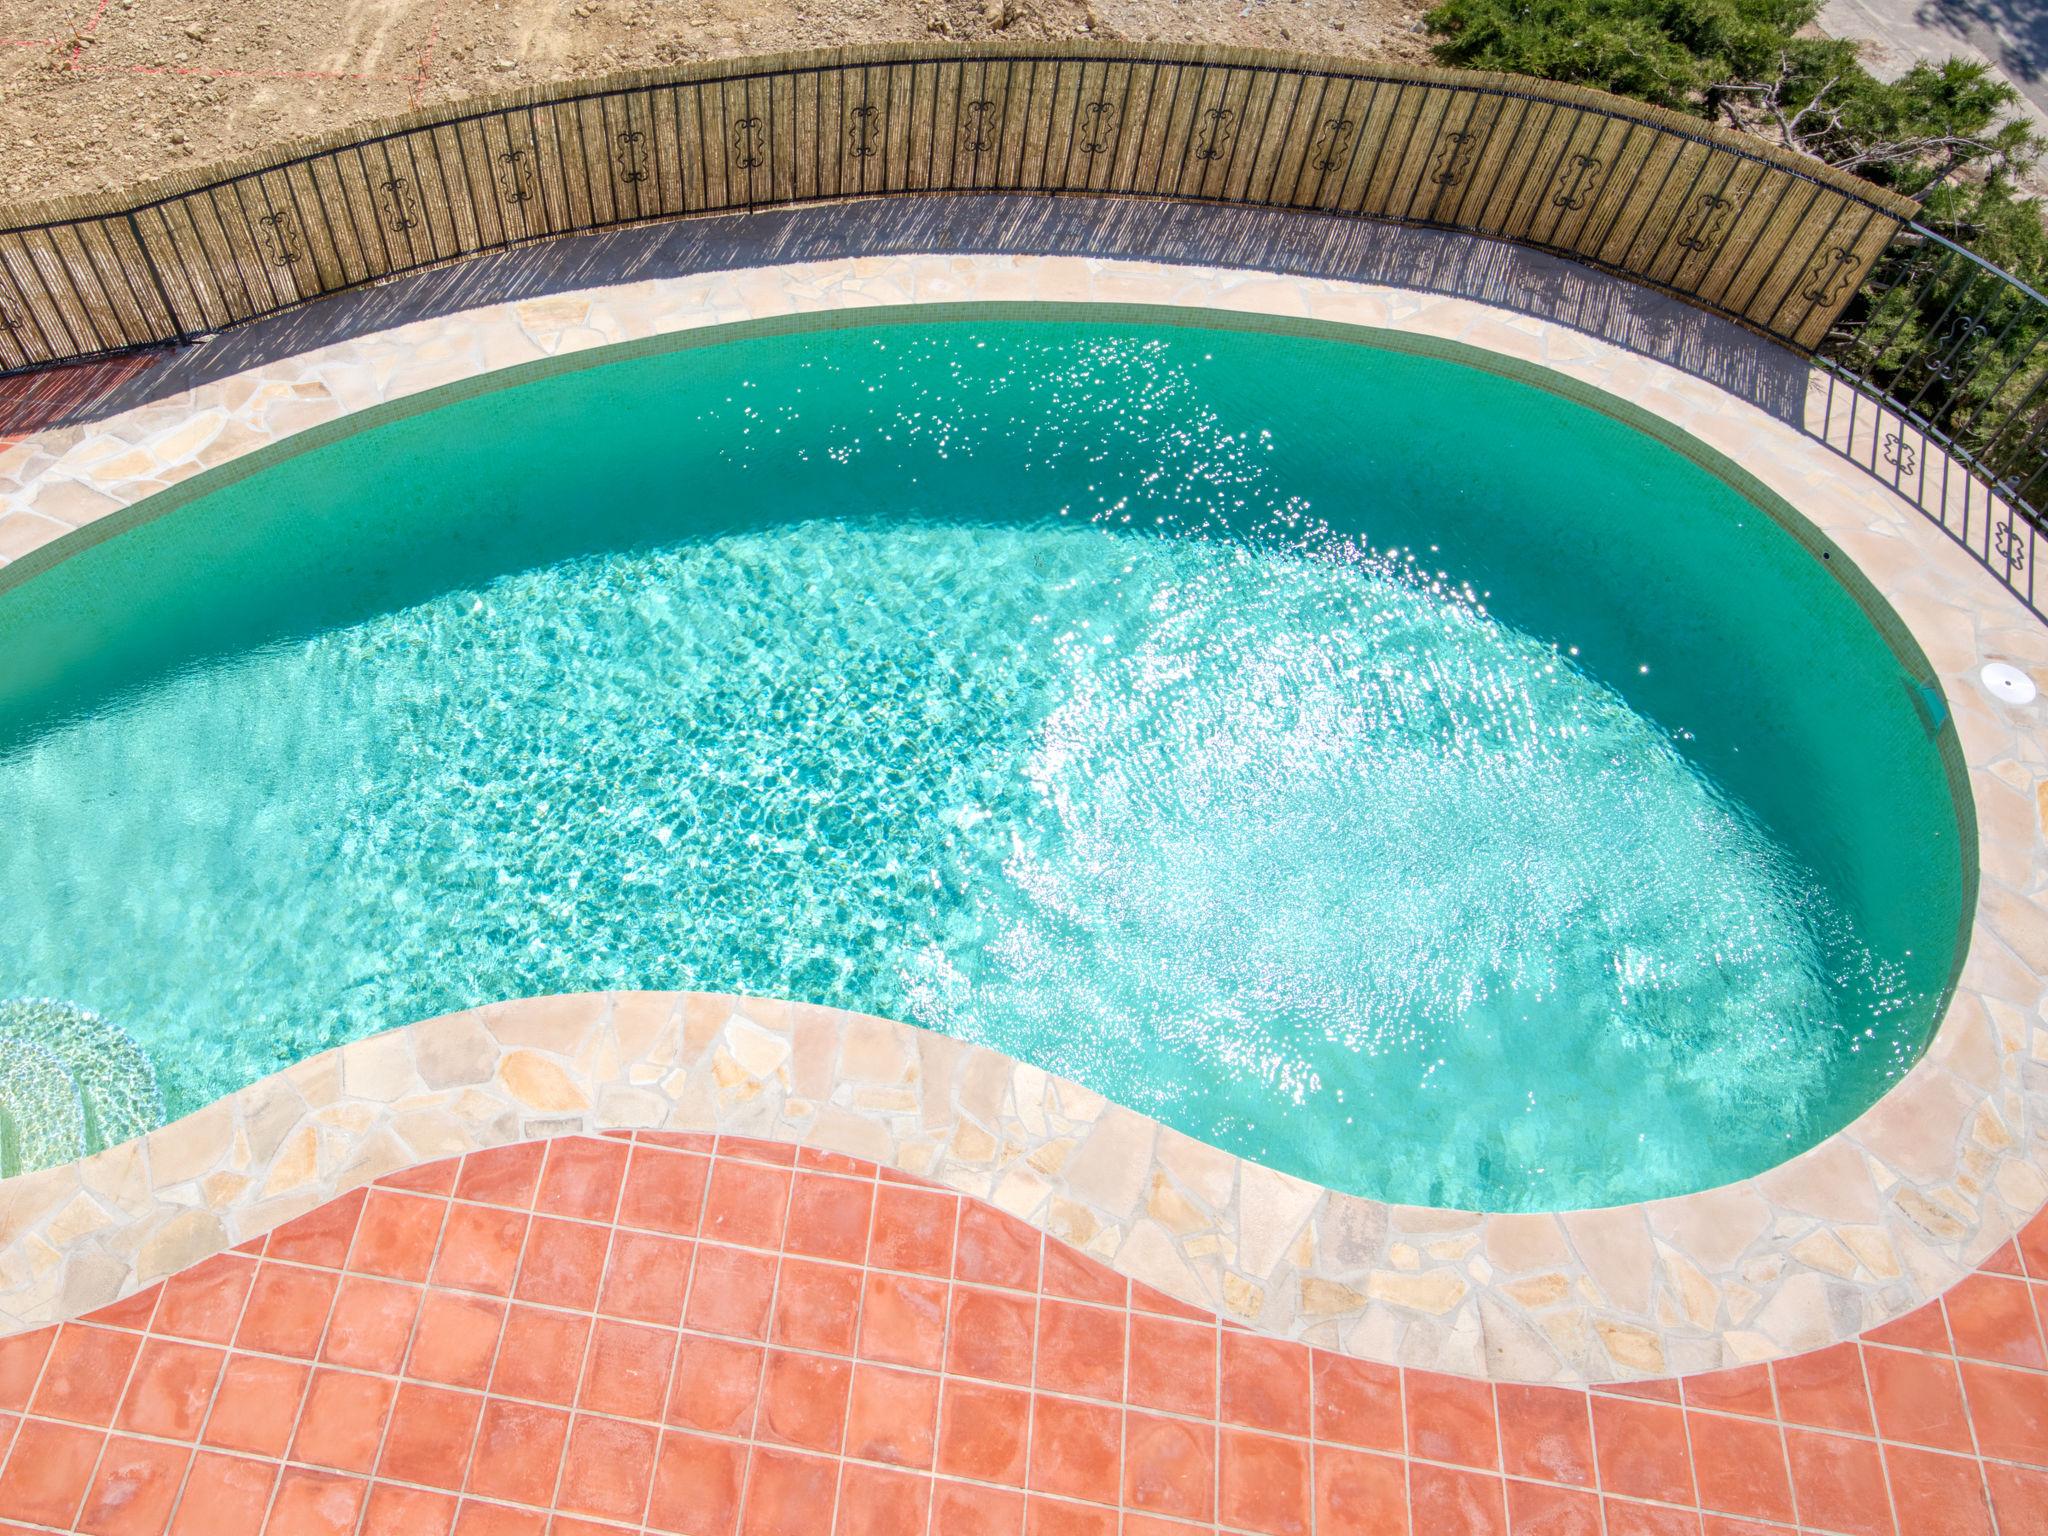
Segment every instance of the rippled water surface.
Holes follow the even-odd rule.
[[[793,996],[896,1016],[1001,1048],[1222,1145],[1329,1184],[1403,1201],[1510,1209],[1600,1204],[1702,1188],[1767,1166],[1846,1122],[1918,1056],[1948,980],[1963,896],[1956,814],[1930,725],[1939,708],[1823,564],[1721,480],[1606,415],[1459,363],[1301,336],[1095,323],[974,320],[839,329],[676,350],[490,391],[305,451],[88,551],[0,597],[0,997],[0,1066],[1,1153],[31,1163],[152,1113],[178,1113],[339,1040],[491,998],[597,987],[689,987]]]

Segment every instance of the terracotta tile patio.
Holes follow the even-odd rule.
[[[1767,1366],[1594,1391],[1484,1382],[1354,1360],[1246,1332],[1133,1283],[986,1205],[854,1160],[731,1138],[645,1133],[522,1144],[428,1165],[350,1195],[86,1319],[0,1341],[0,1529],[122,1536],[596,1536],[629,1532],[811,1536],[1157,1536],[1193,1532],[1755,1536],[1770,1531],[1957,1536],[2048,1532],[2048,1215],[1939,1301],[1852,1342]]]

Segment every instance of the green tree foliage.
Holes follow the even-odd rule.
[[[2048,289],[2048,232],[2039,203],[2022,193],[2020,182],[2048,148],[2015,114],[2019,94],[1982,64],[1959,59],[1919,64],[1895,81],[1881,81],[1860,62],[1855,44],[1815,32],[1819,0],[1442,0],[1426,16],[1439,60],[1459,66],[1541,76],[1642,99],[1764,138],[1921,201],[1920,222],[2039,289]],[[1823,350],[1973,452],[2038,507],[2048,498],[2048,309],[1934,242],[1905,235],[1877,266]]]
[[[1438,39],[1434,51],[1443,62],[1469,68],[1525,74],[1597,88],[1682,110],[1703,108],[1708,93],[1722,81],[1759,76],[1774,68],[1775,49],[1815,18],[1818,0],[1446,0],[1426,15],[1426,23]]]
[[[1812,34],[1818,0],[1443,0],[1426,16],[1440,60],[1465,67],[1526,74],[1594,87],[1685,111],[1767,138],[1914,197],[1964,178],[1983,184],[2024,171],[2046,147],[2011,115],[2019,95],[1981,64],[1960,60],[1918,65],[1895,82],[1880,81],[1863,66],[1853,43]]]

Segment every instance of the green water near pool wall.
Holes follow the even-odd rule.
[[[1304,333],[1105,318],[910,318],[670,347],[481,386],[271,455],[0,594],[0,996],[64,999],[127,1033],[179,1114],[340,1040],[488,1000],[596,987],[696,988],[795,997],[903,1018],[989,1044],[1242,1154],[1346,1190],[1416,1204],[1538,1210],[1698,1190],[1772,1165],[1848,1122],[1918,1058],[1947,995],[1974,876],[1928,689],[1828,565],[1721,477],[1605,412],[1461,361]]]

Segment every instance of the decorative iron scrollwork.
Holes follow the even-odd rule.
[[[1913,474],[1917,466],[1917,450],[1903,440],[1901,433],[1891,432],[1884,437],[1881,452],[1883,461],[1903,474]]]
[[[405,234],[418,224],[418,208],[409,178],[395,176],[380,183],[379,190],[383,203],[387,227],[395,234]]]
[[[1227,106],[1219,105],[1208,109],[1201,115],[1205,126],[1201,133],[1199,146],[1194,154],[1197,160],[1208,162],[1222,158],[1227,150],[1234,131],[1235,112]]]
[[[1994,547],[2010,572],[2024,570],[2026,562],[2025,539],[2009,516],[2007,521],[1998,525],[1994,535]]]
[[[1862,260],[1843,246],[1838,244],[1826,247],[1817,254],[1806,270],[1800,291],[1802,296],[1814,305],[1826,306],[1834,303],[1846,288]]]
[[[1092,158],[1109,148],[1118,128],[1119,110],[1118,105],[1103,98],[1085,104],[1082,110],[1084,122],[1083,135],[1079,147],[1084,155]]]
[[[736,120],[733,126],[732,137],[734,165],[739,169],[750,170],[761,165],[763,157],[761,133],[762,121],[759,117],[747,116]]]
[[[1560,209],[1575,211],[1585,208],[1596,187],[1603,162],[1596,157],[1576,153],[1567,161],[1552,199],[1553,204]]]
[[[1980,321],[1970,317],[1961,317],[1937,339],[1940,354],[1930,365],[1930,370],[1936,377],[1952,381],[1956,376],[1964,354],[1973,343],[1989,335],[1989,328]]]
[[[963,148],[978,155],[991,149],[989,116],[994,112],[996,105],[993,99],[981,98],[965,103],[964,108],[967,119],[967,136]]]
[[[1335,169],[1349,147],[1355,128],[1353,119],[1333,117],[1322,122],[1314,147],[1317,153],[1312,163],[1317,170],[1327,172]]]
[[[1680,248],[1697,253],[1703,253],[1719,245],[1739,206],[1739,201],[1716,193],[1704,193],[1699,195],[1676,242]]]
[[[628,128],[618,130],[613,137],[620,180],[625,183],[635,184],[646,181],[649,175],[642,158],[646,134],[639,130]]]
[[[288,211],[280,210],[262,215],[257,222],[261,227],[269,261],[280,268],[289,269],[303,255],[297,229]]]
[[[537,197],[537,180],[533,161],[528,149],[515,147],[497,154],[498,181],[502,198],[506,203],[518,207]]]
[[[1430,182],[1442,187],[1455,187],[1461,182],[1468,168],[1478,136],[1470,131],[1460,130],[1442,135],[1434,156]]]
[[[849,115],[850,152],[857,158],[864,159],[873,157],[879,152],[874,140],[874,134],[881,121],[881,109],[870,104],[864,103],[851,109]]]

